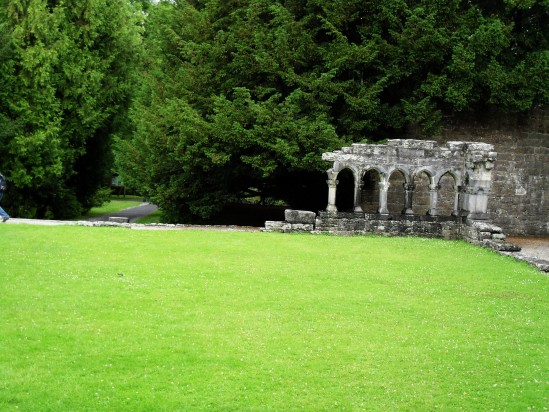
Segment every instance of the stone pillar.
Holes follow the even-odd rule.
[[[362,196],[362,190],[364,183],[361,179],[356,178],[355,180],[355,184],[354,205],[354,211],[357,212],[363,212],[363,210],[361,206]]]
[[[459,216],[460,214],[461,208],[461,204],[460,199],[461,201],[461,195],[463,188],[462,186],[458,185],[455,186],[454,199],[454,203],[453,210],[451,214],[453,216]]]
[[[336,180],[330,179],[326,181],[328,185],[328,204],[326,210],[328,212],[337,212],[336,201],[336,192],[338,181]]]
[[[488,144],[480,143],[472,143],[467,146],[465,166],[467,178],[465,184],[462,209],[470,220],[483,220],[489,218],[487,212],[488,198],[491,188],[491,174],[497,155],[493,150],[493,146]]]
[[[438,214],[437,206],[438,202],[438,194],[440,187],[439,185],[435,184],[429,184],[429,192],[430,206],[427,212],[428,215],[433,216],[437,216]]]
[[[469,219],[476,220],[485,220],[489,218],[487,212],[487,205],[489,192],[490,191],[483,187],[473,187],[469,186],[465,188],[464,195],[463,210]]]
[[[404,204],[405,206],[402,212],[402,214],[411,215],[413,214],[412,206],[413,198],[413,192],[416,186],[412,183],[404,183],[403,185],[405,193],[403,194],[405,195],[404,200]]]
[[[379,182],[379,204],[378,213],[381,214],[388,214],[389,212],[387,206],[387,194],[390,184],[391,183],[385,182]]]

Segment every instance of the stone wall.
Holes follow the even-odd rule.
[[[450,239],[461,239],[458,218],[447,216],[409,215],[395,214],[397,215],[385,215],[361,213],[339,213],[320,212],[315,220],[314,231],[318,233],[341,234],[347,235],[372,233],[393,236],[417,236]]]
[[[445,131],[439,136],[428,138],[442,144],[448,141],[459,140],[480,141],[493,145],[498,155],[492,174],[492,189],[488,203],[488,211],[491,222],[502,228],[507,235],[549,236],[549,109],[536,111],[525,117],[516,117],[486,116],[482,119],[461,118],[457,119],[447,119]],[[407,137],[420,138],[419,134],[411,132]]]
[[[453,206],[448,214],[464,216],[473,220],[484,220],[489,219],[487,212],[488,196],[491,191],[491,175],[497,156],[493,145],[480,142],[451,141],[443,145],[437,145],[437,141],[412,139],[389,139],[386,144],[356,144],[330,152],[323,153],[322,159],[332,163],[332,167],[327,170],[328,199],[326,212],[376,212],[383,215],[395,215],[399,213],[408,215],[427,214],[434,216],[440,215],[439,199],[453,202]],[[377,210],[372,210],[372,198],[379,200]],[[450,188],[444,183],[444,177],[451,177]]]
[[[462,239],[474,244],[493,249],[500,252],[512,252],[521,251],[519,246],[506,242],[506,237],[501,228],[487,221],[472,221],[464,217],[416,215],[385,215],[356,212],[351,213],[322,211],[317,214],[308,211],[285,210],[285,221],[266,221],[264,231],[285,233],[306,232],[318,234],[352,235],[375,234],[390,236],[416,236],[449,239]]]

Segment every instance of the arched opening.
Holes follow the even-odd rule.
[[[362,208],[365,213],[369,213],[373,214],[378,212],[379,206],[379,190],[380,174],[375,170],[370,170],[365,173],[363,179],[363,183],[361,203]]]
[[[340,212],[352,212],[354,207],[354,175],[351,170],[346,168],[340,171],[337,176],[338,183],[337,187],[336,204],[337,210]]]
[[[403,173],[399,170],[395,170],[390,176],[389,181],[389,188],[387,194],[387,207],[390,214],[401,214],[405,206],[404,202],[405,196],[405,192],[403,186],[405,182],[405,177]]]
[[[443,175],[439,181],[439,188],[437,209],[440,216],[450,216],[454,210],[454,205],[456,193],[456,184],[454,176],[447,172]]]
[[[412,208],[414,214],[419,215],[426,215],[430,207],[430,199],[429,190],[430,178],[428,174],[423,171],[415,176],[414,181],[415,186],[414,190]]]

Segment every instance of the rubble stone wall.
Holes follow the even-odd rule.
[[[389,236],[418,236],[451,239],[457,239],[461,238],[460,233],[458,219],[453,217],[418,215],[387,215],[356,213],[339,213],[319,212],[315,224],[315,233],[343,234],[364,234],[368,233],[388,235]]]
[[[440,136],[428,138],[440,144],[456,140],[468,140],[481,141],[493,145],[498,157],[492,172],[492,187],[488,203],[488,214],[491,221],[503,229],[507,235],[549,236],[549,109],[540,109],[525,117],[485,116],[482,120],[468,119],[448,120],[444,131]],[[421,138],[418,134],[410,133],[409,138]]]
[[[311,222],[312,212],[286,210],[286,218],[291,216],[290,221],[266,221],[264,231],[288,233],[303,232],[319,234],[350,235],[376,234],[390,236],[416,236],[449,239],[449,240],[462,239],[470,243],[493,249],[502,252],[515,252],[521,250],[518,246],[507,242],[506,237],[501,228],[487,221],[471,221],[463,217],[416,215],[385,215],[356,212],[352,213],[319,211],[313,225]]]

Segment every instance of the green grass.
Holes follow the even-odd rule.
[[[143,224],[158,223],[162,223],[162,219],[161,212],[160,210],[157,210],[151,214],[148,215],[141,218],[137,219],[135,223]]]
[[[544,410],[549,404],[549,352],[548,337],[549,278],[525,264],[466,243],[412,238],[350,237],[195,231],[142,231],[114,228],[48,227],[25,225],[0,225],[0,410],[40,411],[198,411],[365,410],[372,411],[493,410]]]

